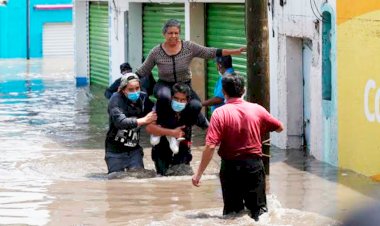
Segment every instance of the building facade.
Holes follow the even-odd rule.
[[[171,1],[163,0],[159,1],[137,0],[127,1],[123,0],[107,1],[87,1],[77,0],[74,4],[74,19],[76,35],[76,68],[77,76],[89,78],[90,83],[103,86],[107,86],[120,76],[119,65],[127,60],[134,69],[138,68],[153,47],[163,42],[162,26],[168,19],[175,18],[181,22],[181,39],[190,40],[202,45],[220,48],[237,48],[246,45],[245,22],[245,4],[243,0],[198,1],[194,3],[188,0]],[[192,63],[192,84],[197,93],[203,98],[211,94],[215,83],[218,77],[214,61],[210,60],[195,59]],[[234,68],[246,76],[246,55],[233,57]]]
[[[53,55],[73,55],[73,45],[72,10],[71,0],[31,0],[25,1],[9,0],[6,5],[0,6],[0,22],[1,26],[0,33],[0,58],[28,58],[26,57],[36,58]]]
[[[314,4],[307,1],[297,0],[295,1],[273,1],[269,9],[270,45],[270,92],[271,112],[283,121],[286,129],[283,133],[271,135],[273,143],[282,148],[306,148],[316,158],[337,166],[338,157],[337,152],[337,111],[336,106],[337,100],[335,58],[337,52],[334,48],[335,36],[334,26],[324,32],[325,27],[324,22],[334,24],[335,15],[331,16],[330,22],[322,18],[324,12],[335,13],[335,5],[321,0],[313,0]],[[322,68],[326,69],[324,62],[328,62],[329,71],[325,74],[329,76],[329,85],[323,84]],[[324,57],[322,53],[327,53]]]
[[[338,138],[339,156],[339,167],[348,168],[363,174],[380,180],[380,141],[378,140],[380,136],[380,67],[379,63],[380,59],[380,1],[375,0],[357,1],[337,0],[337,18],[336,22],[337,32],[337,44],[338,100],[338,126],[339,134]]]
[[[315,157],[330,164],[355,171],[368,176],[378,177],[380,173],[380,145],[376,138],[380,135],[380,93],[379,89],[380,71],[378,64],[380,48],[379,24],[380,14],[380,2],[375,0],[350,2],[346,0],[328,1],[316,0],[308,1],[297,0],[293,1],[271,1],[271,5],[268,9],[269,14],[270,40],[270,74],[271,112],[285,123],[285,132],[280,134],[272,134],[273,143],[282,148],[299,148],[304,147]]]
[[[268,24],[270,56],[270,112],[285,123],[285,132],[271,135],[272,144],[281,148],[303,148],[317,159],[339,167],[350,169],[368,176],[378,176],[380,172],[380,146],[375,137],[380,136],[380,69],[377,63],[380,43],[378,27],[380,4],[375,0],[358,2],[354,8],[344,0],[327,1],[323,0],[310,0],[278,1],[270,0],[268,6]],[[74,14],[76,50],[76,76],[89,79],[91,83],[106,86],[119,77],[119,65],[128,60],[134,69],[139,67],[151,48],[164,41],[161,30],[163,23],[170,18],[176,18],[182,22],[181,38],[185,40],[190,40],[202,45],[223,48],[238,48],[246,43],[245,24],[245,2],[240,0],[222,1],[207,0],[194,2],[189,0],[173,1],[124,0],[106,1],[77,0],[74,4]],[[214,62],[195,59],[192,64],[193,86],[202,99],[212,95],[212,91],[217,76]],[[233,57],[234,66],[241,74],[246,75],[246,56]]]

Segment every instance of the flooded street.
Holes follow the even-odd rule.
[[[193,225],[338,225],[341,220],[354,206],[375,201],[379,196],[380,184],[352,172],[341,170],[315,160],[298,150],[279,150],[272,147],[271,174],[267,178],[269,213],[264,214],[256,224],[248,215],[232,218],[222,218],[223,201],[218,176],[220,158],[216,155],[206,171],[201,187],[196,188],[191,185],[191,176],[142,178],[126,177],[121,179],[107,180],[107,169],[104,159],[104,140],[108,125],[107,102],[103,95],[104,89],[96,87],[76,87],[72,60],[65,58],[38,60],[0,60],[0,225]],[[195,127],[192,167],[198,166],[203,145],[204,131]],[[154,169],[147,137],[143,135],[142,142],[144,149],[144,163],[146,169]]]

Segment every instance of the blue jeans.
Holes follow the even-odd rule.
[[[113,152],[106,150],[105,156],[105,160],[107,165],[108,171],[108,173],[124,171],[124,170],[133,169],[139,169],[144,168],[143,159],[143,151],[141,147],[134,150],[125,152],[117,153],[118,152]]]

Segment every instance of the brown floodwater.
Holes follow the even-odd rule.
[[[326,225],[337,225],[353,207],[377,201],[379,196],[379,183],[374,182],[363,176],[328,165],[314,159],[300,150],[282,150],[271,147],[271,173],[267,178],[267,188],[269,212],[261,216],[259,222],[255,222],[245,214],[228,218],[222,217],[223,204],[218,176],[220,158],[215,155],[204,176],[201,187],[197,188],[191,186],[191,176],[156,177],[150,178],[124,177],[111,180],[107,178],[104,157],[104,140],[108,125],[106,108],[107,102],[103,95],[104,89],[97,87],[76,87],[74,76],[72,58],[55,58],[40,60],[0,60],[0,225],[175,225]],[[194,128],[193,158],[191,165],[194,169],[198,166],[203,148],[204,131]],[[147,137],[142,135],[145,169],[154,169]]]

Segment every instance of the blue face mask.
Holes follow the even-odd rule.
[[[172,109],[176,112],[180,112],[185,108],[186,104],[187,103],[181,103],[177,101],[173,100],[172,99],[171,105]]]
[[[128,92],[128,94],[126,95],[128,99],[132,101],[132,102],[136,102],[138,99],[140,95],[140,91],[135,91],[137,92]]]

